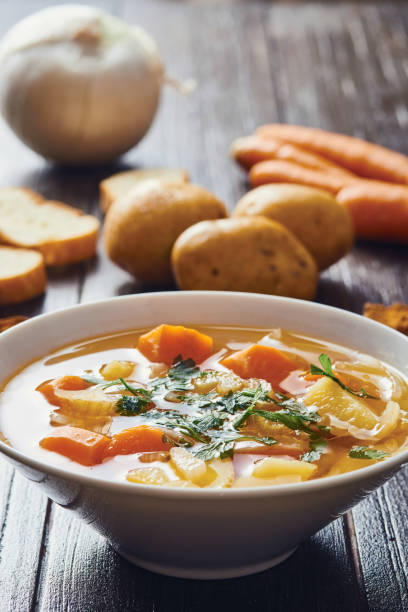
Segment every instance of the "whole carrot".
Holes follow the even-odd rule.
[[[408,245],[408,187],[397,185],[392,185],[377,181],[361,180],[340,190],[337,195],[337,201],[348,208],[353,219],[357,236],[364,239],[398,242]]]
[[[265,139],[257,136],[240,137],[232,142],[230,149],[230,154],[243,168],[248,170],[255,164],[261,161],[273,159],[283,143],[281,141],[269,138]]]
[[[264,138],[276,139],[291,143],[323,156],[353,172],[358,176],[402,184],[408,184],[408,157],[404,155],[390,150],[384,147],[350,136],[329,132],[321,129],[285,124],[268,124],[257,129],[256,134]]]
[[[283,142],[275,139],[264,138],[256,135],[239,138],[232,143],[230,151],[231,155],[240,165],[249,170],[254,164],[263,161],[275,159],[279,159],[293,162],[312,169],[338,173],[344,176],[353,176],[352,173],[323,157],[292,144]]]
[[[294,183],[323,189],[331,193],[335,194],[344,187],[356,180],[351,177],[347,177],[333,173],[311,169],[293,162],[277,160],[270,160],[256,163],[251,169],[249,175],[250,184],[254,187],[269,183]]]

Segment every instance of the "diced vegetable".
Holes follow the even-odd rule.
[[[317,407],[318,411],[321,416],[327,415],[336,421],[331,424],[339,428],[348,430],[351,434],[356,433],[352,428],[368,431],[373,430],[379,424],[379,419],[364,401],[350,394],[342,388],[330,378],[324,377],[314,384],[306,394],[303,401],[307,406],[312,405]]]
[[[138,453],[139,452],[156,451],[169,450],[172,445],[167,441],[163,431],[159,428],[146,425],[141,425],[126,429],[112,436],[109,446],[105,449],[105,457],[110,457],[118,455]]]
[[[212,478],[210,482],[206,486],[209,488],[227,488],[231,486],[234,478],[234,473],[233,464],[231,459],[221,459],[217,458],[210,461],[209,464],[208,471],[211,476],[214,471],[215,477]]]
[[[114,360],[104,365],[101,369],[100,373],[106,381],[107,380],[112,381],[121,378],[126,378],[130,376],[136,364],[131,362]]]
[[[294,370],[299,369],[298,365],[283,353],[275,348],[258,344],[254,344],[248,348],[234,353],[221,361],[221,364],[230,369],[243,378],[259,378],[270,382],[274,389]]]
[[[68,375],[41,384],[37,389],[38,391],[42,393],[49,403],[59,406],[60,405],[59,400],[56,394],[56,390],[63,390],[70,391],[85,390],[92,385],[78,376]]]
[[[52,433],[40,441],[40,446],[45,449],[58,453],[65,456],[74,461],[83,465],[90,466],[101,463],[104,456],[104,453],[110,442],[109,438],[103,435],[84,429],[68,426],[56,428]]]
[[[260,478],[273,478],[279,476],[295,475],[300,477],[303,480],[307,480],[317,471],[317,466],[308,462],[292,459],[286,459],[274,457],[268,457],[256,464],[253,470],[253,476]]]
[[[152,361],[157,362],[163,362],[170,365],[174,362],[175,358],[181,356],[182,359],[193,359],[196,363],[200,363],[206,359],[212,354],[213,348],[213,341],[211,337],[196,330],[178,325],[170,325],[164,324],[139,337],[138,348],[142,354]]]
[[[205,461],[196,457],[185,448],[175,447],[170,450],[171,463],[175,469],[183,479],[191,481],[195,484],[202,484],[207,474],[207,465]]]
[[[129,482],[151,485],[161,485],[166,484],[170,481],[165,471],[157,467],[147,467],[145,468],[139,468],[132,470],[127,473],[126,478]]]

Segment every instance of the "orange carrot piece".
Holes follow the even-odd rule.
[[[68,375],[49,381],[45,382],[38,386],[36,390],[42,393],[49,403],[53,405],[59,406],[61,402],[55,393],[55,389],[68,390],[83,390],[88,388],[92,384],[87,382],[79,376]]]
[[[256,135],[274,140],[279,139],[302,147],[329,159],[359,176],[402,184],[408,184],[408,157],[381,146],[356,138],[315,128],[285,124],[268,124],[257,129]]]
[[[306,150],[296,145],[285,143],[277,150],[276,158],[285,161],[289,161],[314,170],[330,172],[340,175],[346,178],[358,178],[353,173],[325,158],[315,153]]]
[[[366,239],[396,242],[408,244],[408,187],[390,184],[378,181],[366,181],[357,182],[341,190],[337,195],[337,201],[347,207],[353,219],[357,236]]]
[[[105,452],[110,442],[108,437],[85,429],[69,426],[58,427],[49,435],[40,441],[40,446],[45,449],[58,453],[65,456],[74,461],[83,465],[90,466],[101,463]]]
[[[274,389],[294,370],[299,369],[299,366],[282,352],[272,347],[256,344],[248,348],[234,353],[223,359],[220,363],[233,371],[242,378],[256,378],[263,379],[271,383]]]
[[[313,169],[336,173],[345,176],[351,177],[353,174],[344,168],[315,153],[306,150],[296,145],[274,139],[264,138],[260,135],[254,135],[246,137],[239,138],[234,141],[231,146],[231,154],[240,165],[249,170],[252,166],[261,161],[276,159],[293,162],[305,167]]]
[[[139,338],[138,344],[138,348],[142,354],[152,361],[157,362],[163,362],[169,365],[173,363],[175,358],[180,356],[184,359],[191,358],[197,363],[201,363],[211,355],[213,350],[213,339],[209,336],[199,332],[194,329],[188,328],[178,325],[172,325],[162,324]]]
[[[244,168],[248,170],[255,164],[259,162],[275,158],[278,151],[282,144],[282,141],[262,138],[258,136],[248,136],[239,138],[233,141],[230,150],[231,157]]]
[[[138,426],[126,429],[112,436],[109,446],[105,450],[104,457],[111,457],[116,455],[129,454],[141,452],[158,451],[162,451],[169,450],[172,445],[164,440],[164,434],[161,429],[145,425]]]
[[[249,175],[250,184],[254,187],[264,184],[273,183],[291,183],[300,184],[323,189],[331,193],[335,194],[343,188],[357,180],[342,175],[304,167],[299,164],[293,162],[278,160],[270,160],[257,163],[251,169]]]

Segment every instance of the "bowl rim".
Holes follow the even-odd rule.
[[[408,459],[408,448],[394,456],[369,466],[341,474],[298,483],[251,487],[217,489],[185,488],[138,484],[136,488],[134,483],[124,481],[114,481],[92,475],[78,474],[65,467],[55,466],[31,457],[16,449],[0,439],[0,453],[5,455],[13,461],[26,466],[41,473],[90,488],[105,489],[113,493],[121,493],[125,495],[136,495],[141,494],[154,498],[159,497],[179,499],[200,499],[235,498],[279,497],[283,495],[300,495],[343,486],[353,482],[364,481],[369,477],[378,475],[380,480],[382,473],[397,471]],[[337,312],[347,319],[354,320],[359,319],[362,324],[373,331],[385,330],[390,337],[406,343],[408,348],[408,338],[399,332],[376,321],[346,310],[324,304],[280,296],[261,294],[224,291],[159,291],[154,292],[117,296],[69,306],[33,317],[1,333],[0,338],[0,347],[3,338],[12,336],[15,332],[46,320],[58,319],[78,310],[87,311],[102,305],[144,299],[162,299],[195,295],[199,297],[212,295],[220,299],[224,298],[231,299],[243,298],[284,303],[295,303],[312,310]],[[78,342],[87,338],[78,338]]]

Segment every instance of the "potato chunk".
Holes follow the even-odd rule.
[[[316,406],[320,415],[327,415],[332,418],[334,417],[332,424],[341,429],[346,429],[353,435],[352,429],[349,426],[363,430],[369,431],[374,429],[379,422],[378,418],[372,410],[368,407],[364,401],[352,395],[341,388],[338,384],[328,377],[324,377],[314,384],[306,394],[303,400],[307,406],[312,405]]]
[[[133,370],[136,364],[135,363],[115,360],[114,360],[101,367],[100,373],[106,381],[107,380],[112,381],[121,378],[125,378],[129,377]]]
[[[196,484],[201,484],[204,480],[207,474],[207,465],[203,460],[195,457],[194,455],[184,448],[180,447],[173,447],[170,451],[170,462],[183,479],[188,480]]]
[[[231,459],[226,459],[222,460],[217,458],[210,461],[208,471],[213,477],[207,486],[209,488],[227,488],[231,486],[234,478],[234,473],[232,461]]]
[[[299,476],[303,480],[307,480],[317,471],[317,466],[308,462],[292,459],[292,460],[274,457],[269,457],[256,464],[253,470],[253,476],[259,478],[264,478],[268,479],[280,476],[294,475]]]
[[[149,467],[145,468],[138,468],[131,470],[127,473],[126,478],[129,482],[152,485],[161,485],[169,483],[169,479],[165,471],[157,467]]]

